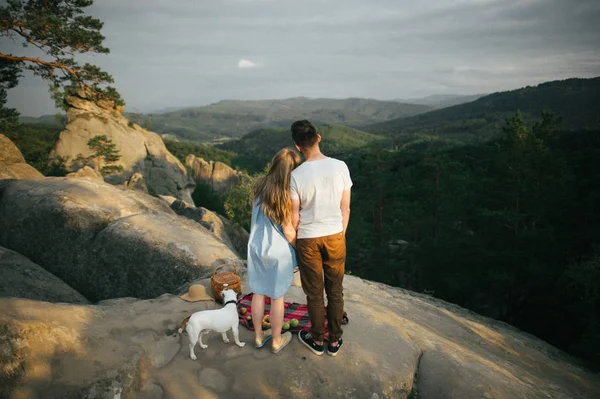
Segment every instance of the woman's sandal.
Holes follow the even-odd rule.
[[[263,347],[272,337],[272,331],[269,329],[262,332],[263,335],[262,340],[262,341],[255,339],[255,348],[259,349]]]
[[[282,349],[290,343],[292,339],[292,333],[288,331],[280,336],[282,340],[281,342],[278,346],[272,345],[271,352],[275,354],[279,353]]]

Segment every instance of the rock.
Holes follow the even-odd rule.
[[[25,163],[18,163],[10,165],[4,165],[0,164],[0,180],[3,179],[43,179],[44,177],[39,171],[30,165]]]
[[[224,226],[225,230],[231,241],[234,247],[243,259],[246,259],[247,255],[247,247],[249,239],[249,233],[242,227],[233,223],[233,222],[220,215],[218,215]]]
[[[86,179],[103,182],[104,180],[102,175],[94,169],[88,166],[83,166],[83,167],[74,172],[72,172],[66,175],[67,178],[73,178]]]
[[[50,399],[72,397],[101,397],[122,388],[122,398],[166,397],[173,398],[225,397],[394,398],[420,397],[427,398],[597,398],[600,393],[600,376],[582,367],[577,361],[538,339],[499,322],[479,316],[459,307],[403,290],[346,276],[344,283],[346,292],[356,293],[360,300],[347,300],[345,307],[351,322],[344,327],[344,346],[336,359],[326,356],[317,358],[295,340],[277,356],[269,355],[268,347],[258,351],[252,347],[253,333],[241,326],[240,340],[249,344],[240,349],[232,342],[223,344],[220,334],[212,332],[205,336],[206,349],[195,348],[198,361],[189,360],[188,334],[173,334],[171,329],[192,312],[220,308],[213,302],[188,303],[172,295],[163,295],[155,299],[131,301],[114,300],[102,305],[77,305],[55,304],[18,299],[0,299],[0,389],[0,397],[15,397],[19,393]],[[305,297],[300,287],[292,287],[286,295],[286,301],[305,303]],[[418,370],[418,392],[414,381]],[[244,280],[243,291],[248,291]]]
[[[227,377],[222,374],[218,370],[210,368],[207,368],[200,370],[198,378],[200,384],[204,387],[206,387],[213,391],[218,392],[223,392],[227,390],[228,386],[228,381]]]
[[[145,180],[144,176],[140,173],[136,171],[130,178],[127,183],[127,188],[145,193],[148,193],[148,189]]]
[[[43,180],[17,180],[0,182],[0,245],[21,253],[58,277],[92,301],[121,297],[149,298],[168,292],[177,293],[185,283],[210,275],[217,265],[233,261],[241,263],[237,255],[215,236],[199,224],[178,216],[160,199],[132,190],[122,191],[110,184],[82,179],[47,178]]]
[[[185,283],[210,276],[215,267],[220,264],[239,260],[238,256],[222,242],[201,226],[184,218],[162,215],[139,214],[115,220],[97,235],[90,251],[99,258],[96,267],[103,272],[95,278],[97,285],[94,290],[99,298],[130,296],[149,298],[167,292],[179,292]],[[117,286],[113,283],[115,278],[124,283]]]
[[[171,203],[171,208],[176,213],[189,219],[196,221],[214,234],[230,248],[245,259],[246,257],[249,234],[243,228],[235,226],[232,222],[217,214],[203,207],[198,208],[184,202],[186,201],[176,200]]]
[[[50,302],[61,302],[77,304],[88,304],[89,302],[80,294],[64,282],[58,278],[23,256],[13,251],[0,247],[0,282],[0,297],[14,297],[32,299]]]
[[[177,202],[177,198],[170,196],[160,195],[157,197],[165,201],[166,201],[169,206],[170,207],[176,200]]]
[[[206,161],[202,158],[201,158],[191,154],[186,157],[186,165],[192,170],[194,179],[200,181],[210,184],[213,189],[219,193],[223,193],[227,191],[232,187],[239,183],[244,174],[231,168],[227,165],[221,162]]]
[[[27,164],[22,154],[15,144],[5,136],[0,133],[0,179],[43,179],[44,177],[41,173],[31,166]]]
[[[9,139],[4,135],[0,133],[0,164],[7,165],[11,165],[17,163],[27,163],[17,146]]]
[[[95,104],[87,100],[86,94],[81,92],[77,95],[66,96],[66,99],[70,106],[67,112],[67,125],[50,155],[50,161],[58,156],[70,158],[71,162],[67,162],[67,167],[73,170],[78,169],[80,165],[73,161],[80,154],[85,157],[93,155],[87,144],[88,140],[98,135],[104,135],[114,143],[122,158],[114,164],[123,166],[123,172],[104,176],[107,182],[117,185],[129,181],[132,175],[137,172],[143,175],[149,192],[154,195],[170,195],[193,204],[191,196],[195,186],[195,182],[178,159],[167,150],[160,136],[129,122],[125,117],[121,116],[117,109],[107,108],[110,104]]]

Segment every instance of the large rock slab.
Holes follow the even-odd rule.
[[[32,299],[41,301],[73,303],[74,304],[88,304],[89,302],[78,292],[61,280],[38,265],[32,262],[25,257],[13,251],[0,247],[0,297],[14,297]]]
[[[247,254],[247,247],[249,238],[249,234],[242,227],[234,225],[231,221],[203,207],[196,207],[181,200],[169,199],[163,196],[162,198],[169,203],[171,208],[179,215],[183,216],[200,224],[213,233],[230,248],[245,259]]]
[[[563,353],[531,336],[498,322],[478,316],[458,307],[405,291],[347,276],[345,281],[346,307],[351,322],[344,327],[344,346],[337,357],[315,356],[295,339],[278,355],[272,355],[267,347],[257,350],[252,345],[253,333],[241,327],[240,338],[248,344],[243,348],[223,343],[219,334],[211,333],[205,338],[208,349],[196,349],[197,361],[189,359],[188,336],[174,333],[180,321],[192,312],[220,307],[212,302],[187,303],[170,294],[149,300],[115,299],[93,306],[62,305],[23,300],[0,300],[0,323],[5,344],[0,353],[0,396],[58,398],[72,397],[111,398],[121,390],[121,398],[337,398],[477,398],[597,398],[600,393],[600,376],[587,370]],[[286,295],[287,301],[304,302],[304,296],[300,288],[292,286]]]
[[[238,256],[215,236],[200,225],[174,214],[163,200],[132,190],[121,190],[109,184],[82,179],[49,178],[39,181],[29,180],[7,181],[0,183],[0,244],[26,256],[67,283],[92,301],[123,296],[149,298],[168,292],[177,292],[182,285],[189,281],[210,275],[218,264],[239,260]]]
[[[103,176],[98,172],[94,169],[88,166],[84,166],[76,171],[70,173],[65,176],[71,178],[85,179],[102,182],[104,181]]]
[[[82,166],[74,161],[78,154],[88,157],[93,154],[86,142],[98,135],[104,135],[114,143],[122,158],[114,164],[123,166],[124,172],[105,176],[105,180],[112,184],[122,184],[128,181],[134,173],[139,172],[144,176],[149,192],[154,195],[170,195],[193,204],[191,196],[195,186],[195,182],[181,162],[168,151],[159,135],[130,122],[114,110],[100,107],[86,99],[84,95],[80,94],[66,97],[70,106],[67,112],[67,124],[50,156],[51,160],[58,156],[70,158],[67,167],[75,171]]]
[[[38,171],[27,163],[19,149],[4,135],[0,134],[0,179],[41,179],[45,177]]]

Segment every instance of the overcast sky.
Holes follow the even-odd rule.
[[[253,0],[96,0],[88,13],[104,21],[105,44],[112,52],[108,55],[80,56],[80,62],[93,62],[113,75],[129,111],[148,112],[170,107],[203,105],[225,99],[287,98],[296,96],[341,98],[360,97],[383,99],[420,97],[435,94],[473,94],[512,89],[557,79],[600,76],[600,0]],[[25,115],[36,116],[55,112],[45,84],[39,78],[27,77],[9,93],[9,105],[16,107]],[[3,40],[2,50],[22,55],[21,45]]]

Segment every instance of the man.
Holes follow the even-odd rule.
[[[350,190],[352,183],[347,165],[342,161],[328,157],[322,154],[319,147],[321,137],[314,126],[307,120],[293,122],[291,128],[292,136],[298,150],[303,154],[306,161],[293,171],[290,185],[292,205],[292,224],[297,227],[297,251],[300,274],[304,291],[307,297],[307,306],[312,326],[310,332],[301,332],[298,339],[315,354],[320,355],[324,354],[324,288],[327,295],[327,318],[329,335],[328,354],[336,356],[343,342],[341,326],[344,306],[342,286],[345,268],[346,248],[346,234],[350,213]]]

